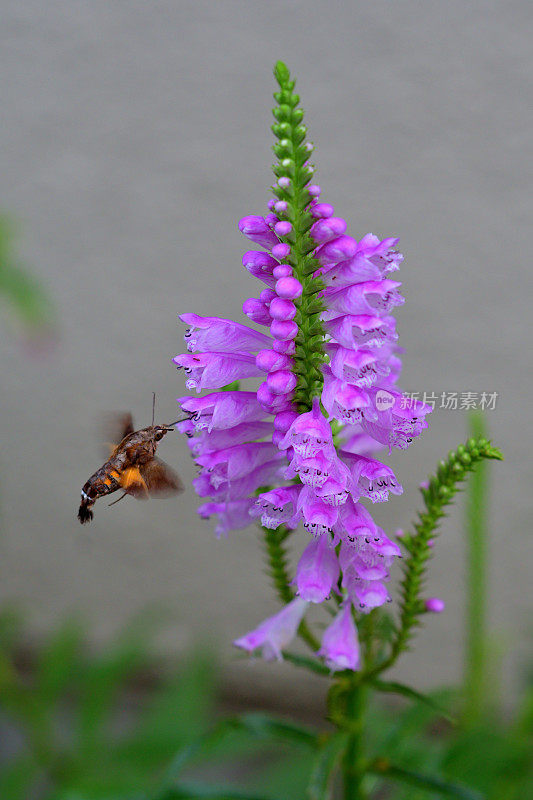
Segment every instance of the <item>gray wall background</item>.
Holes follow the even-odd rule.
[[[531,518],[530,415],[531,382],[529,192],[531,162],[531,5],[526,2],[319,2],[193,1],[129,2],[1,1],[1,205],[23,224],[22,255],[47,286],[57,303],[60,334],[56,350],[29,358],[16,340],[2,332],[2,484],[1,597],[25,602],[36,632],[45,630],[66,613],[81,609],[92,623],[96,642],[104,640],[137,610],[155,602],[173,611],[174,620],[162,646],[175,650],[203,637],[213,637],[222,651],[228,684],[274,691],[281,679],[307,700],[315,688],[292,669],[238,661],[229,642],[278,608],[264,574],[261,548],[254,527],[219,542],[195,514],[197,500],[190,486],[180,498],[143,504],[128,500],[111,510],[100,502],[92,527],[82,530],[75,517],[81,485],[101,462],[97,430],[98,414],[107,409],[132,409],[140,425],[149,424],[152,390],[158,394],[158,419],[176,418],[175,397],[184,393],[183,380],[169,360],[184,347],[176,315],[186,310],[242,320],[241,302],[258,291],[240,263],[248,244],[235,225],[243,214],[264,212],[270,183],[272,65],[283,57],[297,78],[324,196],[349,223],[349,234],[399,235],[406,260],[401,274],[408,303],[398,313],[406,390],[499,392],[497,409],[488,415],[493,440],[505,450],[507,462],[493,470],[490,618],[509,687],[525,659],[530,625]],[[454,509],[439,542],[428,591],[447,600],[446,614],[429,619],[415,653],[404,658],[396,674],[427,686],[457,678],[460,668],[464,558],[460,509]],[[408,452],[390,459],[406,489],[404,496],[372,510],[389,532],[409,523],[418,502],[417,486],[441,456],[465,437],[465,412],[435,411],[429,430]],[[167,437],[160,450],[189,483],[195,473],[183,439]]]

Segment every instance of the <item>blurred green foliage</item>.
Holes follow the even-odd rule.
[[[45,333],[50,334],[54,316],[51,302],[49,296],[39,282],[20,262],[15,253],[15,226],[7,216],[0,216],[0,296],[10,311],[12,318],[19,323],[30,337],[41,336]]]
[[[98,653],[89,651],[80,624],[67,620],[35,652],[27,649],[26,627],[20,616],[7,608],[0,615],[0,799],[5,800],[176,800],[187,797],[281,799],[328,797],[326,750],[318,748],[322,734],[302,725],[258,713],[217,721],[217,666],[212,656],[197,650],[179,663],[155,667],[146,626],[136,622]],[[514,715],[487,709],[475,723],[451,725],[433,708],[414,699],[385,702],[375,696],[370,709],[367,734],[369,751],[384,753],[405,771],[400,785],[375,775],[367,778],[372,799],[425,800],[447,796],[484,797],[488,800],[523,800],[533,795],[533,686],[529,687]],[[438,775],[445,782],[467,785],[481,794],[449,794],[415,785],[418,773]],[[430,695],[436,706],[460,710],[461,692],[448,690]]]

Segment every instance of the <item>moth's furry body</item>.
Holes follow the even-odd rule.
[[[158,442],[174,427],[165,425],[153,425],[134,432],[131,415],[127,414],[121,420],[121,433],[124,434],[119,443],[113,450],[109,459],[90,477],[81,490],[81,502],[78,513],[78,518],[82,524],[90,521],[93,517],[92,507],[98,498],[111,494],[119,489],[139,499],[146,499],[150,496],[159,496],[180,491],[182,487],[178,476],[165,464],[155,456]]]

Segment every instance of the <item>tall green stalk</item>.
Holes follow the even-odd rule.
[[[367,688],[362,684],[354,683],[348,694],[346,710],[348,723],[348,738],[342,761],[343,785],[343,800],[366,800],[367,796],[364,787],[364,783],[366,771],[366,764],[364,742],[365,731],[364,726],[367,701]]]

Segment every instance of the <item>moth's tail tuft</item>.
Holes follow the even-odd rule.
[[[93,519],[94,515],[90,505],[84,500],[82,500],[78,512],[78,518],[81,524],[85,524],[89,522]]]

